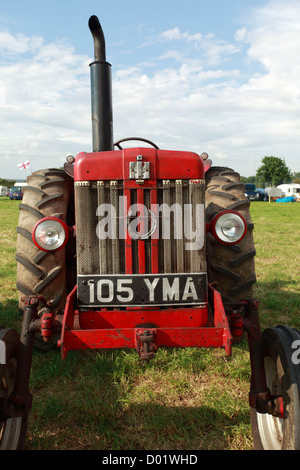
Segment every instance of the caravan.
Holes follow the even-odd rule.
[[[293,183],[289,184],[282,184],[277,187],[282,190],[282,194],[284,197],[288,197],[292,196],[296,197],[299,202],[300,200],[300,184]]]

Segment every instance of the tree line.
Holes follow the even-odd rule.
[[[0,178],[0,186],[5,186],[9,188],[10,188],[15,185],[15,183],[19,181],[19,182],[23,181],[20,179],[20,180]],[[24,180],[25,183],[26,179],[26,177]]]
[[[269,186],[273,187],[281,184],[288,183],[296,183],[300,184],[300,172],[292,172],[287,166],[284,158],[280,158],[272,156],[265,156],[262,160],[262,165],[256,170],[256,175],[248,177],[241,177],[241,181],[245,183],[254,183],[258,187],[265,187]]]
[[[0,178],[0,186],[5,186],[9,188],[13,186],[15,182],[15,180],[6,179]]]

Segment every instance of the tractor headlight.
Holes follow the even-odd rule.
[[[243,239],[246,234],[247,230],[247,225],[245,220],[243,216],[237,212],[231,211],[222,211],[221,213],[214,217],[213,222],[212,220],[211,230],[214,236],[219,242],[227,244],[234,244],[239,242]]]
[[[68,228],[65,223],[61,220],[55,217],[47,217],[38,221],[33,230],[32,234],[33,240],[36,246],[40,249],[44,251],[53,251],[61,249],[67,242],[68,238]]]

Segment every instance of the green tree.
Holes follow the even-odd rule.
[[[276,186],[285,182],[290,183],[292,176],[291,170],[286,166],[285,160],[277,157],[271,156],[265,156],[262,160],[262,166],[257,169],[256,176],[262,181],[269,184]]]
[[[0,178],[0,185],[3,186],[10,187],[14,185],[15,181],[15,180],[6,179],[2,178]]]
[[[292,176],[292,182],[295,183],[300,184],[300,172],[294,172]]]
[[[240,181],[244,183],[255,183],[255,178],[257,177],[253,176],[247,177],[240,176]]]

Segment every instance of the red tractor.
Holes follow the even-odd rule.
[[[63,170],[49,169],[34,172],[28,179],[20,209],[17,254],[17,287],[20,294],[20,308],[23,317],[21,333],[5,327],[0,330],[1,386],[1,449],[21,449],[25,444],[27,423],[32,401],[29,384],[33,348],[60,347],[62,359],[72,350],[110,348],[134,348],[142,360],[148,362],[160,347],[223,347],[229,356],[232,352],[232,345],[247,334],[251,363],[251,383],[249,397],[254,444],[256,449],[300,449],[300,367],[296,348],[300,346],[300,332],[283,325],[260,332],[258,302],[253,296],[253,286],[256,280],[254,262],[255,251],[248,200],[238,174],[231,169],[213,166],[206,153],[200,155],[187,151],[162,150],[144,138],[123,139],[143,142],[142,146],[123,149],[122,141],[113,142],[111,77],[111,66],[106,60],[104,35],[97,17],[91,16],[89,26],[94,39],[95,60],[90,64],[92,105],[93,151],[79,153],[76,157],[68,156]]]

